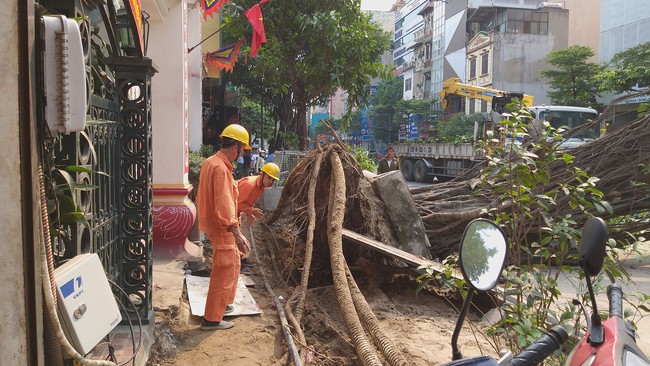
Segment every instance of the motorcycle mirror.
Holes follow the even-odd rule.
[[[506,236],[498,225],[491,221],[484,219],[477,219],[470,222],[466,228],[463,235],[459,253],[461,270],[466,281],[475,289],[485,291],[489,290],[495,287],[501,274],[505,260],[507,245]]]
[[[605,255],[607,232],[606,223],[600,218],[594,217],[587,220],[583,226],[580,246],[579,251],[579,264],[588,276],[595,276],[599,274],[602,268]]]
[[[501,274],[505,260],[507,245],[506,238],[500,227],[493,222],[485,219],[476,219],[469,223],[463,234],[459,250],[460,267],[464,277],[470,288],[464,301],[452,336],[452,360],[458,360],[462,358],[462,354],[458,346],[458,338],[475,290],[487,291],[495,287]]]

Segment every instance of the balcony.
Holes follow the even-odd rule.
[[[424,63],[424,60],[421,59],[417,59],[415,62],[415,70],[416,72],[421,71]]]
[[[416,60],[412,59],[408,61],[405,61],[402,65],[402,70],[405,70],[403,71],[410,69],[414,67],[416,63]]]
[[[432,39],[432,28],[428,27],[415,31],[414,36],[414,42],[421,42],[423,43]]]

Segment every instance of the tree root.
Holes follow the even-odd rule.
[[[332,167],[333,179],[334,184],[329,193],[328,235],[332,273],[336,293],[346,326],[350,332],[356,351],[365,366],[383,365],[382,364],[372,345],[367,338],[355,309],[345,271],[345,261],[342,248],[342,227],[345,210],[345,179],[341,161],[337,154],[331,154],[330,159]]]
[[[349,286],[354,305],[360,317],[364,329],[370,334],[373,341],[377,347],[382,353],[391,366],[407,366],[408,362],[386,334],[382,330],[378,320],[374,313],[366,301],[365,298],[359,289],[349,269],[346,264],[345,268]]]
[[[301,345],[300,350],[300,357],[304,362],[307,350],[307,343],[299,321],[292,311],[292,307],[294,303],[303,291],[300,287],[297,287],[285,304],[285,310],[287,318],[289,322],[293,328],[299,343]]]

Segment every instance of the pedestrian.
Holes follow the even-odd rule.
[[[399,170],[399,164],[398,159],[394,157],[394,150],[392,146],[388,146],[386,149],[386,153],[384,157],[380,160],[377,171],[379,175],[380,174],[385,173],[390,171]]]
[[[238,179],[239,178],[245,175],[242,173],[244,168],[244,158],[242,153],[236,160],[236,165],[235,165],[237,170],[235,171],[235,175]]]
[[[213,248],[212,267],[204,315],[200,329],[205,330],[231,329],[235,324],[223,320],[224,314],[234,311],[234,305],[229,305],[234,302],[240,268],[240,256],[251,250],[248,241],[241,231],[238,216],[238,189],[232,174],[233,167],[231,162],[236,160],[248,146],[249,134],[243,126],[236,124],[231,124],[225,128],[220,136],[222,140],[221,149],[203,163],[200,174],[199,187],[197,197],[197,205],[200,230],[204,232],[210,240]]]
[[[253,144],[252,149],[253,149],[251,159],[251,170],[255,173],[253,174],[258,174],[259,170],[257,168],[257,158],[258,158],[260,154],[260,150],[258,146]]]
[[[247,226],[251,227],[254,222],[264,218],[264,214],[262,210],[254,206],[255,203],[262,194],[266,188],[270,187],[280,178],[280,169],[275,163],[268,163],[261,167],[259,175],[255,176],[245,177],[238,180],[239,195],[238,202],[238,213],[246,213],[247,222]],[[244,256],[241,260],[241,265],[249,267],[254,266],[254,263]],[[240,270],[245,273],[244,267]],[[258,159],[262,159],[260,156]]]
[[[243,156],[244,160],[243,167],[243,173],[240,177],[240,179],[246,176],[250,176],[251,174],[251,167],[252,169],[251,163],[252,159],[252,155],[250,147],[249,148],[245,150]]]
[[[266,163],[265,158],[265,154],[262,152],[261,151],[255,163],[255,171],[258,175],[260,171],[261,173],[261,169]]]
[[[266,159],[266,161],[270,163],[270,162],[274,162],[274,150],[270,150],[270,151]]]

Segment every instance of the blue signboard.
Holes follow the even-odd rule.
[[[417,139],[419,137],[418,126],[422,118],[422,114],[411,114],[409,117],[409,138],[413,139]]]
[[[364,107],[360,109],[361,117],[361,140],[367,141],[374,140],[373,131],[372,121],[370,119],[368,115],[368,108],[364,106]]]
[[[377,85],[374,85],[370,86],[370,96],[372,99],[375,95],[377,91],[378,87]]]

